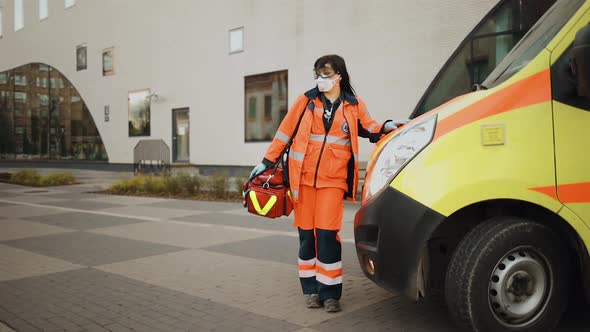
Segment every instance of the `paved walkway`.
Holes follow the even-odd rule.
[[[92,171],[75,171],[84,184],[43,189],[0,184],[0,320],[16,331],[242,331],[455,331],[442,308],[427,302],[414,304],[381,289],[364,277],[357,263],[353,244],[352,221],[358,206],[346,204],[343,232],[344,295],[342,300],[343,312],[334,315],[304,307],[297,276],[297,234],[291,226],[292,218],[272,221],[250,216],[236,203],[220,203],[138,197],[111,196],[87,193],[105,188],[109,183],[132,174]],[[590,324],[580,327],[585,320],[583,314],[571,313],[559,331],[588,331]],[[7,329],[0,324],[0,331]]]

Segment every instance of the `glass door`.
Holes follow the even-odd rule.
[[[183,162],[188,163],[190,159],[189,156],[189,108],[184,108],[182,109],[175,109],[172,111],[173,115],[172,146],[173,156],[173,162]]]

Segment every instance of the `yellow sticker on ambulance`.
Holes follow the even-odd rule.
[[[485,146],[504,145],[506,140],[505,139],[505,124],[486,124],[481,126],[482,136],[482,145]]]

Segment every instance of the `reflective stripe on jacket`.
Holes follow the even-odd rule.
[[[382,125],[373,120],[367,111],[365,103],[359,98],[343,92],[343,102],[337,112],[330,132],[326,135],[322,120],[323,112],[323,105],[319,97],[320,92],[317,87],[299,96],[281,123],[267,151],[263,162],[268,165],[274,164],[288,142],[297,125],[302,112],[305,112],[289,153],[289,179],[293,197],[297,202],[299,195],[299,188],[303,181],[309,186],[309,171],[313,172],[314,182],[310,184],[319,187],[341,187],[346,190],[346,199],[354,201],[358,183],[359,162],[358,157],[359,147],[358,136],[369,138],[371,142],[376,142],[382,134]],[[315,179],[316,171],[321,181]],[[346,123],[348,134],[343,128]]]

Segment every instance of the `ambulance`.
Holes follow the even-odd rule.
[[[354,218],[355,244],[361,266],[366,276],[385,288],[417,300],[425,297],[443,295],[450,315],[460,328],[467,331],[550,331],[557,325],[571,299],[581,294],[590,297],[590,0],[558,0],[530,30],[474,92],[458,97],[415,119],[379,142],[367,166],[362,205]]]

